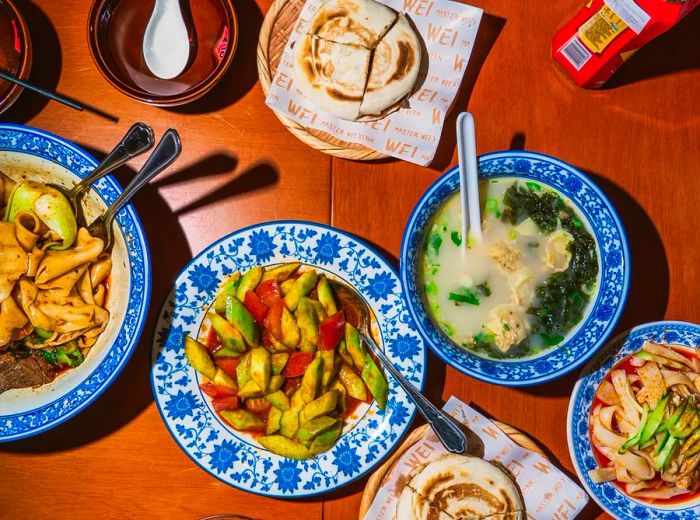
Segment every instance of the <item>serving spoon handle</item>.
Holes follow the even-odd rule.
[[[88,228],[91,235],[101,238],[105,241],[105,250],[109,251],[113,245],[112,223],[116,215],[123,206],[128,203],[131,198],[153,178],[173,163],[179,156],[181,152],[181,138],[175,129],[168,129],[165,133],[146,162],[135,176],[103,214],[96,219]]]
[[[373,340],[365,331],[360,331],[361,337],[379,359],[383,365],[409,395],[419,411],[430,425],[446,449],[451,453],[462,454],[467,451],[467,437],[455,419],[445,412],[434,405],[419,391],[409,382],[405,378]]]
[[[93,183],[153,147],[155,141],[153,129],[148,125],[141,122],[136,122],[127,132],[122,139],[109,154],[89,175],[84,178],[69,191],[67,195],[72,204],[76,205],[78,199],[89,187]]]

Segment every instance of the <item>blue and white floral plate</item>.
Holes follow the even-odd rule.
[[[136,346],[145,322],[151,292],[151,269],[145,233],[133,207],[129,205],[117,214],[115,230],[115,245],[112,253],[113,265],[107,308],[110,312],[110,321],[82,365],[59,376],[51,383],[35,388],[13,389],[0,394],[0,443],[34,435],[58,425],[87,407],[109,386],[126,364]],[[27,178],[71,187],[94,169],[98,162],[86,152],[70,142],[44,131],[19,125],[0,123],[0,169],[14,179]],[[114,178],[107,176],[94,184],[83,200],[86,217],[89,221],[105,210],[122,190]]]
[[[535,357],[513,360],[494,360],[479,356],[455,344],[436,327],[425,308],[418,267],[428,226],[441,205],[459,190],[459,174],[457,166],[450,170],[429,187],[418,202],[410,216],[403,235],[400,258],[400,272],[409,311],[416,322],[419,331],[434,352],[446,363],[466,374],[489,383],[512,386],[527,386],[547,382],[562,376],[580,366],[602,346],[616,325],[625,303],[629,287],[630,266],[629,247],[624,230],[616,211],[609,200],[591,180],[573,167],[555,158],[543,154],[523,151],[506,151],[485,154],[479,157],[480,180],[502,177],[515,177],[528,181],[536,181],[555,189],[566,198],[583,218],[595,238],[599,255],[599,277],[596,293],[591,299],[587,316],[565,339],[561,345],[550,349]]]
[[[416,387],[422,388],[425,380],[426,352],[404,304],[397,274],[383,258],[365,243],[343,232],[318,224],[299,221],[280,221],[260,224],[232,233],[205,249],[180,274],[162,309],[153,343],[151,380],[155,399],[164,422],[177,443],[193,461],[218,479],[240,489],[268,496],[294,498],[329,492],[360,478],[381,462],[406,431],[415,412],[414,406],[394,380],[389,379],[390,392],[386,412],[381,412],[375,403],[360,409],[337,443],[330,451],[308,460],[298,461],[278,456],[265,450],[251,437],[224,425],[199,387],[200,377],[187,363],[184,353],[183,341],[186,334],[197,337],[206,313],[223,278],[238,270],[244,271],[255,265],[269,265],[294,260],[303,262],[351,284],[359,290],[376,315],[378,334],[389,358]]]
[[[619,335],[609,342],[601,353],[587,364],[574,388],[569,404],[567,422],[567,438],[570,455],[579,478],[590,496],[613,517],[622,520],[697,520],[700,516],[700,499],[687,503],[676,503],[666,506],[656,506],[630,498],[612,483],[595,484],[589,476],[589,471],[595,469],[597,465],[592,449],[589,427],[589,416],[595,392],[602,381],[613,367],[627,356],[639,350],[645,341],[675,344],[691,347],[700,345],[700,325],[675,321],[661,321],[642,325]]]

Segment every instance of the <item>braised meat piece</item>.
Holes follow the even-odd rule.
[[[30,387],[44,384],[52,381],[55,376],[55,368],[39,355],[32,353],[23,353],[19,354],[9,351],[0,353],[0,393],[13,388],[19,388]]]

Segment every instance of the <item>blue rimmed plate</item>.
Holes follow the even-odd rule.
[[[356,238],[338,230],[318,224],[299,221],[280,221],[255,225],[230,234],[202,251],[180,274],[161,311],[153,344],[151,380],[155,399],[164,422],[175,440],[187,455],[207,472],[226,483],[243,490],[274,497],[303,497],[331,491],[362,477],[379,463],[398,442],[409,426],[416,409],[394,380],[389,379],[390,392],[386,412],[379,410],[376,403],[359,409],[336,444],[330,451],[308,460],[299,461],[284,458],[264,450],[251,436],[233,430],[222,423],[199,388],[200,378],[187,362],[184,353],[183,341],[186,334],[196,337],[220,283],[226,275],[258,265],[270,265],[288,261],[300,261],[357,287],[376,315],[375,336],[379,336],[385,352],[406,377],[418,388],[423,388],[427,355],[405,307],[397,274],[387,262],[369,246]]]
[[[459,190],[459,174],[456,166],[431,185],[418,202],[410,216],[403,235],[400,258],[401,278],[409,311],[414,319],[422,336],[426,338],[431,349],[446,363],[466,374],[489,383],[512,386],[526,386],[547,382],[562,376],[584,363],[605,343],[621,314],[629,289],[630,262],[627,238],[617,213],[608,199],[591,180],[576,169],[560,160],[538,153],[522,151],[506,151],[486,154],[479,157],[480,179],[511,177],[538,182],[553,188],[567,199],[588,224],[597,244],[599,261],[599,277],[596,294],[592,297],[586,317],[565,339],[561,345],[545,351],[540,356],[514,360],[494,360],[479,356],[455,344],[435,326],[425,307],[418,268],[428,225],[443,203]]]
[[[35,388],[13,389],[0,394],[0,443],[34,435],[58,425],[87,407],[109,386],[126,364],[136,346],[145,322],[151,292],[151,269],[145,233],[134,209],[129,205],[118,213],[116,220],[115,244],[112,255],[113,265],[107,308],[110,312],[110,321],[82,365],[59,376],[51,383]],[[86,152],[70,142],[44,131],[19,125],[0,123],[0,170],[16,179],[24,178],[72,186],[94,169],[98,162]],[[108,176],[96,182],[83,200],[86,217],[89,221],[103,211],[121,193],[121,188],[113,177]]]
[[[589,476],[589,471],[595,469],[597,465],[592,449],[589,427],[589,415],[596,390],[611,369],[625,357],[639,350],[645,341],[674,344],[690,347],[700,345],[700,325],[675,321],[661,321],[641,325],[614,338],[597,357],[587,364],[574,388],[569,404],[567,422],[567,438],[570,455],[579,478],[595,501],[612,516],[621,520],[695,520],[700,518],[700,499],[685,503],[676,503],[666,506],[654,505],[631,498],[612,483],[595,484]]]

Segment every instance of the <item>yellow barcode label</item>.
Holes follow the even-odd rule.
[[[592,51],[598,53],[602,52],[618,34],[619,34],[629,26],[610,8],[605,3],[598,12],[582,25],[579,28],[578,35],[582,42]]]

